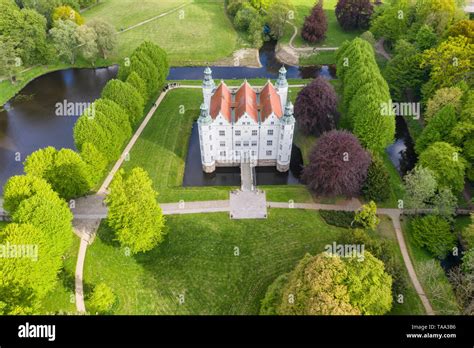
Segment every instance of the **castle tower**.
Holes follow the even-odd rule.
[[[281,126],[280,133],[282,136],[279,143],[282,146],[278,148],[277,166],[277,170],[281,172],[285,172],[289,170],[290,166],[291,152],[293,140],[293,135],[294,129],[295,119],[293,115],[293,105],[290,101],[286,105],[284,114],[280,121]]]
[[[281,105],[281,109],[284,110],[287,104],[288,84],[286,77],[287,72],[284,66],[282,66],[279,71],[279,76],[276,82],[275,86],[280,97]]]
[[[208,111],[210,108],[210,103],[211,97],[215,89],[215,85],[214,81],[212,77],[212,71],[210,67],[206,67],[204,71],[204,79],[202,85],[203,92],[204,102],[207,107]]]
[[[215,158],[213,149],[212,144],[213,144],[212,137],[212,119],[209,113],[207,105],[203,103],[200,108],[200,115],[197,121],[199,134],[200,145],[202,166],[204,172],[209,173],[214,172],[215,168]]]

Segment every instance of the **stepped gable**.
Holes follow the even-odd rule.
[[[220,112],[227,121],[231,124],[231,111],[232,97],[231,92],[225,83],[221,82],[211,98],[210,107],[210,114],[213,120],[218,116]]]
[[[263,122],[273,113],[280,119],[283,115],[281,106],[280,97],[274,87],[270,80],[264,87],[261,92],[260,97],[261,122]]]

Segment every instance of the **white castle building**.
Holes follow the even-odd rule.
[[[211,173],[218,167],[240,166],[241,162],[249,162],[254,166],[276,166],[277,170],[281,172],[288,171],[290,165],[291,153],[295,120],[293,116],[293,106],[291,102],[287,102],[288,88],[286,77],[286,69],[282,66],[275,87],[269,80],[263,88],[252,88],[247,81],[237,88],[228,87],[223,80],[217,88],[212,78],[212,71],[208,66],[204,72],[204,78],[202,86],[204,101],[201,107],[198,124],[202,166],[204,172]]]

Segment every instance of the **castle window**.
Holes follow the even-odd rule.
[[[243,144],[243,146],[249,146],[249,141],[244,141]]]
[[[257,141],[255,140],[254,139],[251,143],[252,146],[257,146]]]
[[[266,153],[267,156],[271,156],[272,155],[272,151],[271,150],[267,150]]]
[[[209,140],[212,140],[212,135],[209,135]]]
[[[225,147],[225,141],[220,141],[220,145],[221,147]]]
[[[283,133],[281,133],[281,139],[283,139]]]
[[[213,146],[211,144],[210,146],[210,150],[213,150]]]
[[[282,150],[282,145],[280,145],[280,150]]]
[[[281,155],[279,155],[279,159],[281,162]]]
[[[235,133],[236,136],[240,136],[241,135],[241,131],[240,130],[236,130]]]
[[[271,121],[271,125],[274,125],[274,121]]]
[[[252,136],[256,136],[257,134],[257,130],[252,130]]]
[[[272,146],[272,140],[267,140],[267,144],[268,146]]]
[[[269,129],[267,132],[268,135],[273,135],[273,129]]]
[[[226,152],[225,151],[221,151],[220,154],[221,157],[225,157],[226,156]]]
[[[225,136],[225,131],[224,130],[220,130],[219,133],[220,136]]]
[[[256,155],[256,151],[252,150],[254,151],[251,151],[251,156],[255,157],[254,156]]]
[[[237,141],[236,143],[236,147],[240,147],[241,145],[241,141]]]

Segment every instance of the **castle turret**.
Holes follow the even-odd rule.
[[[210,67],[206,67],[204,71],[204,79],[202,85],[204,101],[209,111],[210,107],[210,103],[211,97],[215,89],[215,85],[214,81],[212,77],[212,71]]]
[[[285,107],[285,111],[283,116],[280,120],[281,127],[280,132],[281,136],[279,144],[277,162],[277,170],[281,172],[285,172],[289,170],[290,165],[291,153],[292,148],[295,119],[293,115],[293,104],[290,102],[288,102]]]
[[[286,77],[287,70],[286,70],[284,66],[282,66],[279,71],[279,76],[277,80],[275,85],[277,92],[278,93],[280,97],[281,105],[282,110],[284,110],[286,106],[287,101],[288,87],[288,83]]]
[[[197,121],[200,141],[201,158],[203,171],[207,173],[212,173],[215,169],[215,159],[214,152],[212,146],[212,133],[213,133],[211,125],[212,119],[209,113],[207,105],[203,103],[200,108],[200,115]]]

